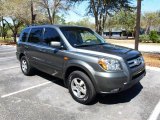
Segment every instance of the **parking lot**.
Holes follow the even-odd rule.
[[[21,71],[19,66],[19,62],[16,58],[15,54],[16,50],[16,47],[10,46],[0,46],[0,120],[160,120],[160,76],[160,70],[152,68],[147,68],[147,73],[146,77],[142,79],[141,83],[126,91],[121,93],[109,95],[98,95],[96,101],[91,105],[83,105],[76,102],[72,99],[68,91],[64,86],[62,81],[44,73],[38,71],[32,76],[24,76]]]

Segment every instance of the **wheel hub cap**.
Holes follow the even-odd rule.
[[[24,60],[22,60],[22,68],[23,72],[27,72],[27,62]]]
[[[84,98],[86,95],[86,90],[87,92],[86,86],[84,82],[84,81],[79,78],[74,78],[71,83],[71,88],[74,95],[79,98]]]

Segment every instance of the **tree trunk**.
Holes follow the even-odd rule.
[[[14,43],[18,42],[17,41],[17,33],[13,33]]]
[[[129,34],[128,36],[129,33],[127,29],[126,34],[127,40],[128,38]]]
[[[5,28],[4,24],[3,15],[2,18],[2,36],[5,41],[5,36],[4,33],[5,35],[4,30],[4,26]]]
[[[147,26],[146,31],[145,29],[145,33],[147,36],[150,32],[150,26]]]
[[[137,12],[136,25],[136,30],[135,43],[135,49],[138,50],[139,42],[140,26],[140,22],[141,12],[141,0],[137,0]]]
[[[112,33],[112,32],[109,28],[109,39],[111,39]]]
[[[51,9],[47,8],[48,15],[50,23],[50,24],[54,24],[53,23],[51,15],[50,10]]]
[[[55,9],[52,14],[52,21],[54,25],[55,23],[55,18],[56,14]]]

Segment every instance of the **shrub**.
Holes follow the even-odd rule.
[[[157,32],[155,31],[151,31],[149,35],[150,40],[154,43],[160,42],[159,41],[159,36]]]
[[[159,43],[160,43],[160,35],[156,42]]]
[[[148,42],[146,43],[150,42],[150,38],[149,35],[140,35],[139,39],[141,43],[142,42],[146,42],[144,43]]]

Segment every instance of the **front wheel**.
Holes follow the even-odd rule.
[[[80,71],[75,71],[70,74],[68,80],[69,78],[69,91],[74,100],[75,100],[80,103],[84,104],[88,104],[93,101],[96,95],[95,89],[89,77],[84,73]]]

